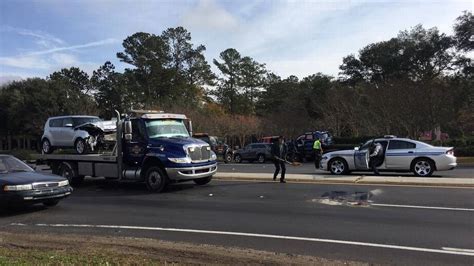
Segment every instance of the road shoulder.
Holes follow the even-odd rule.
[[[30,234],[14,232],[0,232],[0,264],[8,265],[15,264],[33,264],[37,265],[52,264],[103,265],[107,264],[128,265],[171,264],[215,264],[234,265],[238,264],[247,265],[265,264],[284,265],[365,265],[362,263],[350,261],[334,260],[308,256],[294,255],[246,249],[184,243],[178,243],[145,238],[118,237],[83,235],[43,233]]]

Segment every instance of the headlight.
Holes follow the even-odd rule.
[[[217,157],[215,152],[213,151],[211,151],[211,160],[214,160],[212,161],[217,160]]]
[[[60,181],[58,184],[59,187],[61,187],[69,185],[69,181],[67,180],[63,180],[65,181]]]
[[[32,190],[32,184],[27,184],[25,185],[8,185],[4,186],[4,191],[17,191]]]
[[[176,163],[191,163],[191,159],[188,157],[184,157],[182,158],[168,158],[169,161]]]

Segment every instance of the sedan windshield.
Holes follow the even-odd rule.
[[[34,170],[27,165],[21,161],[11,156],[0,156],[0,174],[10,173],[17,172],[33,172]]]
[[[165,120],[159,119],[161,120],[150,120],[146,121],[146,130],[149,138],[172,137],[189,137],[189,134],[182,120],[172,120],[174,119]]]

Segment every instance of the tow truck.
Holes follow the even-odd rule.
[[[37,161],[49,165],[53,173],[67,178],[73,186],[81,183],[85,176],[96,177],[103,177],[120,181],[135,181],[144,182],[149,190],[155,192],[161,192],[169,184],[178,182],[193,181],[198,185],[204,185],[210,182],[217,171],[216,155],[208,144],[201,140],[192,138],[192,122],[183,114],[164,113],[160,111],[135,110],[124,116],[116,111],[117,120],[116,129],[116,142],[112,151],[100,154],[41,154],[36,157]],[[187,121],[189,131],[186,127],[185,121]]]

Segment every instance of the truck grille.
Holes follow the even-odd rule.
[[[191,146],[187,148],[188,153],[193,163],[194,162],[206,161],[210,160],[211,156],[211,150],[210,146],[206,145],[208,146]]]

